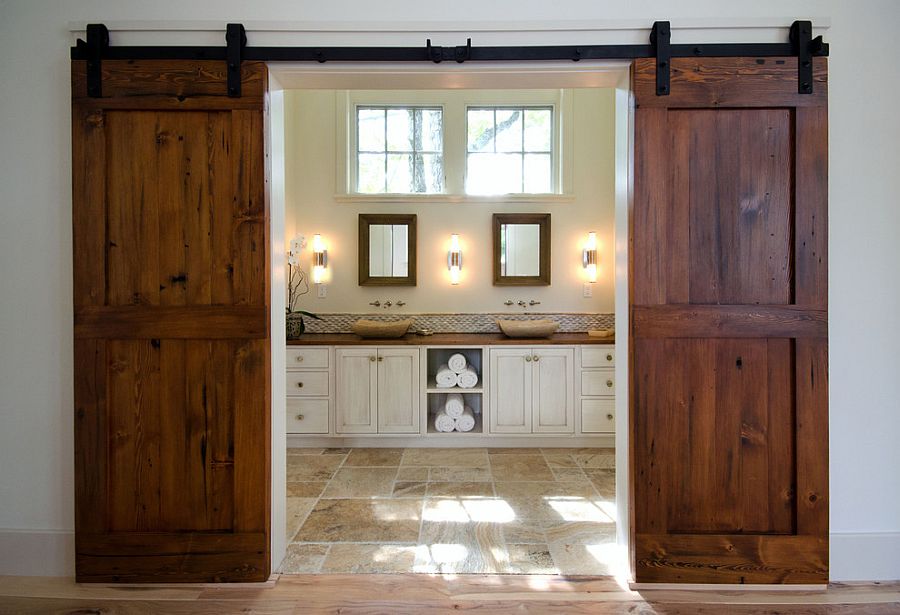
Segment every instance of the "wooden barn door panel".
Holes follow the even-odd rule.
[[[756,583],[827,583],[827,357],[826,220],[827,198],[826,83],[825,60],[816,59],[815,94],[797,95],[796,59],[673,59],[671,96],[655,96],[655,62],[638,60],[635,69],[635,196],[632,220],[631,309],[632,466],[634,491],[633,557],[637,582]]]
[[[227,98],[224,62],[123,62],[104,63],[104,98],[85,97],[84,62],[73,62],[73,220],[75,317],[76,507],[76,574],[79,581],[163,582],[263,581],[269,577],[269,403],[268,216],[264,196],[263,121],[264,65],[245,64],[243,98]]]

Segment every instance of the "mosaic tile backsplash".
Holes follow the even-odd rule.
[[[560,323],[559,333],[585,332],[591,329],[614,329],[614,314],[578,313],[540,313],[530,312],[525,314],[494,313],[446,314],[423,313],[417,314],[401,314],[371,313],[365,314],[337,313],[319,314],[322,320],[308,318],[304,319],[307,333],[350,333],[352,324],[359,319],[366,319],[383,322],[387,322],[409,318],[414,319],[413,329],[426,328],[438,333],[500,333],[499,328],[496,323],[497,319],[517,320],[552,319]]]

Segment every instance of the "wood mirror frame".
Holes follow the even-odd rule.
[[[533,286],[550,285],[551,281],[551,225],[551,214],[527,214],[494,214],[492,228],[493,258],[493,286]],[[539,273],[535,276],[507,276],[501,274],[501,226],[510,224],[537,224],[539,228]]]
[[[416,286],[417,240],[416,228],[417,216],[413,214],[359,214],[358,255],[358,285],[363,286]],[[370,275],[370,225],[406,225],[408,229],[408,266],[407,275],[402,277],[374,276]]]

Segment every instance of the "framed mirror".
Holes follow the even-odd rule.
[[[359,214],[359,286],[416,286],[416,214]]]
[[[527,286],[550,285],[550,214],[493,214],[493,283],[497,286]]]

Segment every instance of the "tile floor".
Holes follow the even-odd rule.
[[[287,460],[287,532],[289,543],[283,573],[498,573],[596,575],[610,574],[615,550],[615,486],[613,449],[592,448],[496,448],[440,449],[408,448],[353,449],[289,448]]]

